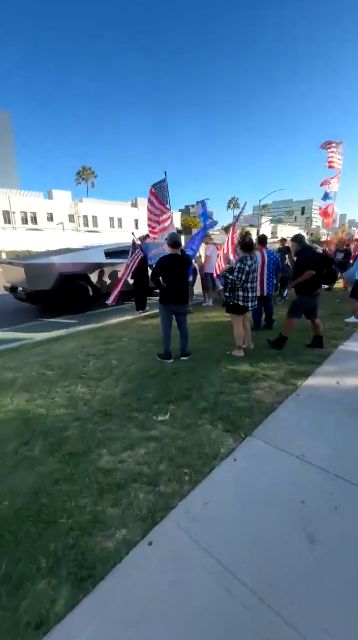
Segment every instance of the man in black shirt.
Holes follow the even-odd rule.
[[[292,252],[296,258],[293,267],[292,280],[288,286],[295,289],[296,296],[292,301],[289,306],[286,319],[282,330],[279,336],[275,340],[268,339],[270,347],[277,350],[282,350],[286,343],[288,338],[292,332],[296,320],[305,317],[311,324],[313,335],[311,342],[305,346],[309,348],[323,348],[323,326],[318,317],[319,292],[322,285],[322,270],[320,254],[314,249],[307,244],[305,237],[301,234],[297,234],[292,237],[291,242]]]
[[[168,235],[167,242],[169,253],[161,257],[157,262],[152,272],[151,279],[153,283],[159,290],[159,308],[162,334],[163,352],[157,354],[157,359],[161,361],[171,363],[173,359],[171,348],[171,336],[173,317],[175,318],[180,338],[181,360],[187,360],[191,355],[188,350],[188,329],[187,320],[189,296],[189,273],[192,261],[182,249],[181,239],[178,233],[173,232]]]

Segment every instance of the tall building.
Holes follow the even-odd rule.
[[[262,203],[260,209],[261,217],[267,217],[271,219],[272,223],[278,224],[283,223],[288,223],[293,224],[303,229],[307,230],[313,228],[322,228],[322,220],[319,214],[320,203],[312,199],[297,200],[289,199],[283,200],[276,200],[269,203]],[[258,215],[258,205],[254,205],[252,215],[256,217],[256,222]]]
[[[10,114],[0,110],[0,188],[17,189],[19,188],[19,180],[15,153],[14,140],[11,118]]]
[[[347,214],[342,213],[339,217],[338,226],[342,226],[346,224],[347,222]]]

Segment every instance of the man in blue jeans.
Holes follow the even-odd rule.
[[[159,290],[159,309],[162,335],[163,351],[157,354],[157,359],[163,362],[172,363],[173,359],[171,348],[171,338],[173,318],[175,318],[180,338],[180,359],[187,360],[191,355],[188,349],[188,327],[187,320],[189,297],[189,274],[192,261],[188,255],[182,250],[181,237],[177,232],[171,232],[167,238],[168,254],[161,257],[155,265],[151,275],[152,282]]]

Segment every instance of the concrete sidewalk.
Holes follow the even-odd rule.
[[[47,636],[48,640],[294,640],[355,640],[358,627],[358,464],[358,332],[329,358],[324,365],[249,438],[143,540],[71,614]]]

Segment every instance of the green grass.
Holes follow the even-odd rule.
[[[283,353],[271,352],[266,345],[267,333],[255,334],[256,350],[243,360],[225,355],[231,347],[231,331],[227,317],[221,309],[196,310],[190,320],[194,356],[191,361],[166,365],[152,359],[158,345],[158,318],[150,317],[1,353],[0,482],[0,637],[6,640],[38,640],[78,602],[185,495],[311,373],[350,332],[342,322],[349,309],[343,291],[322,294],[322,316],[327,326],[327,349],[323,352],[302,349],[309,334],[303,321]],[[155,419],[170,413],[167,420]]]

